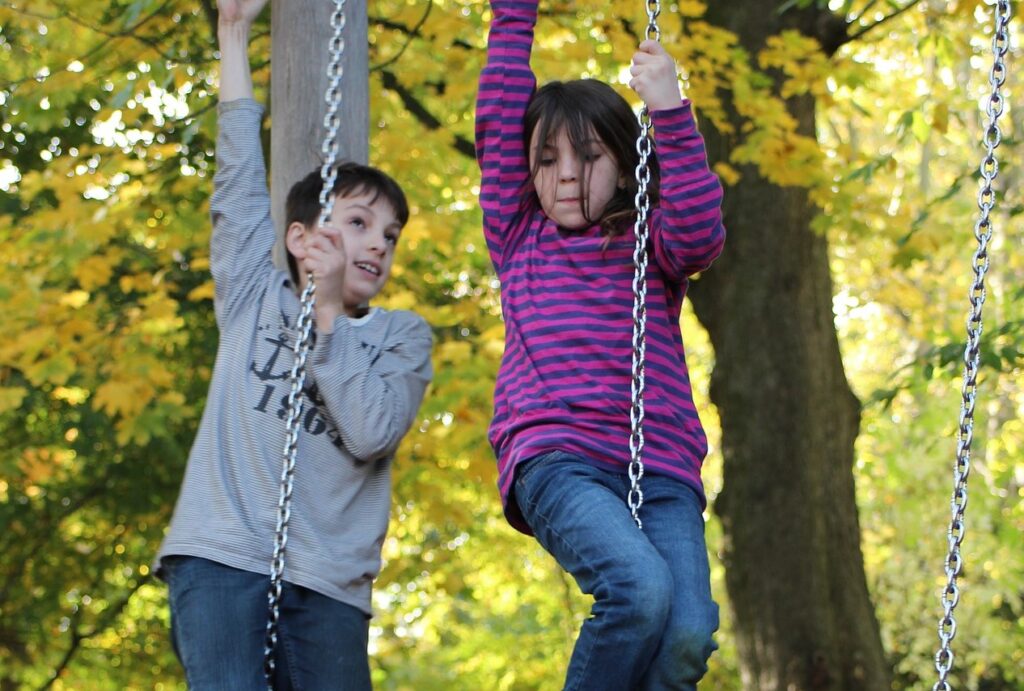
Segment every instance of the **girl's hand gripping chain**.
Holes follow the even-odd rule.
[[[649,110],[664,110],[679,107],[682,103],[675,62],[658,41],[647,39],[642,42],[634,55],[630,71],[632,76],[628,85],[643,99]]]

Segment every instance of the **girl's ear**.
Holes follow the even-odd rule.
[[[306,255],[305,238],[306,232],[306,228],[303,224],[296,221],[290,224],[286,230],[285,235],[285,244],[288,251],[297,260],[304,259]]]
[[[617,189],[621,190],[626,189],[627,184],[626,181],[626,177],[624,173],[620,173],[617,182]]]

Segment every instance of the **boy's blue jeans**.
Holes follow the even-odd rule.
[[[680,481],[663,476],[645,475],[641,485],[644,497],[641,513],[643,532],[636,527],[626,502],[630,479],[625,474],[602,470],[567,452],[551,452],[527,461],[516,470],[515,499],[540,543],[595,601],[574,648],[565,683],[565,690],[610,691],[693,689],[707,670],[706,661],[716,648],[712,635],[718,626],[718,607],[711,598],[709,565],[705,547],[703,518],[697,495]]]
[[[162,561],[163,578],[168,582],[174,648],[185,669],[190,691],[211,691],[267,689],[262,666],[268,612],[267,594],[270,582],[268,576],[236,569],[198,557],[168,557]],[[369,617],[361,610],[305,588],[285,582],[282,589],[274,687],[277,691],[326,689],[350,691],[369,691],[371,687],[367,651]]]

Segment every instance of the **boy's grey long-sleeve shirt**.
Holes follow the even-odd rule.
[[[198,556],[244,570],[269,574],[275,531],[285,430],[285,411],[299,303],[287,273],[274,268],[270,255],[275,239],[259,133],[263,110],[255,101],[244,99],[221,104],[212,215],[211,266],[215,284],[215,313],[221,336],[206,404],[173,517],[156,562],[170,555]],[[412,312],[374,309],[362,319],[337,318],[332,333],[317,333],[307,363],[284,579],[370,612],[370,585],[380,570],[382,544],[387,530],[391,491],[390,466],[398,445],[414,421],[431,376],[431,330],[424,320]]]

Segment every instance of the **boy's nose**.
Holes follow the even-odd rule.
[[[377,232],[371,234],[368,244],[368,250],[375,252],[382,253],[386,250],[387,240],[383,232]]]

